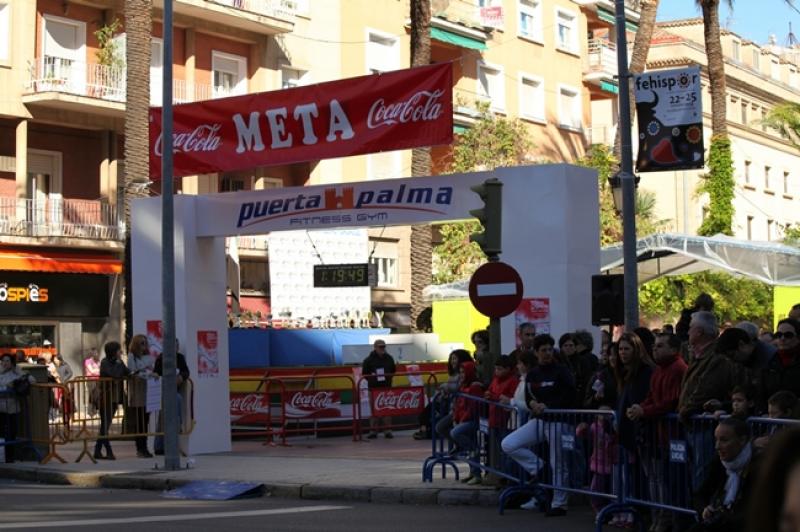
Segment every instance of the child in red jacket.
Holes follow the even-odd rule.
[[[505,405],[509,405],[518,385],[519,380],[514,370],[514,364],[511,356],[501,355],[495,365],[493,378],[488,389],[484,394],[485,399]],[[497,405],[489,405],[488,414],[489,443],[488,448],[488,466],[500,470],[507,470],[506,464],[504,464],[502,450],[499,443],[509,432],[508,425],[510,410]]]

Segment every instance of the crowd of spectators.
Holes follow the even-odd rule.
[[[662,504],[696,509],[698,520],[692,520],[688,514],[655,508],[648,514],[651,532],[745,531],[748,501],[755,489],[761,461],[776,462],[769,454],[783,441],[776,427],[766,434],[752,435],[748,421],[752,416],[786,420],[800,418],[800,303],[771,331],[762,331],[752,322],[741,322],[720,332],[712,298],[703,294],[691,309],[684,311],[678,324],[654,330],[642,328],[620,334],[614,341],[605,330],[597,355],[591,333],[581,330],[559,336],[558,342],[548,334],[538,334],[533,322],[519,326],[520,346],[509,355],[493,359],[488,353],[485,332],[473,334],[477,350],[475,360],[457,359],[460,392],[515,407],[528,421],[518,426],[508,422],[499,409],[489,413],[488,466],[501,470],[517,463],[534,483],[545,473],[554,489],[549,498],[535,497],[520,506],[526,510],[540,509],[552,518],[567,514],[568,492],[557,488],[567,486],[576,463],[560,451],[566,438],[586,439],[584,468],[590,472],[582,487],[607,494],[620,461],[627,460],[627,483],[636,483],[641,496]],[[454,452],[477,460],[478,405],[459,396],[448,419],[453,425],[437,427],[437,432],[454,443]],[[546,417],[546,411],[576,408],[617,412],[616,418],[598,415],[594,421],[572,424]],[[685,463],[678,471],[665,455],[668,419],[685,443]],[[800,521],[800,502],[787,500],[781,519]],[[466,483],[496,483],[473,465]],[[625,528],[635,525],[631,514],[613,514],[610,524]],[[784,482],[800,491],[800,473],[783,472]],[[591,499],[597,513],[607,502],[601,498]],[[770,530],[797,530],[777,527]]]

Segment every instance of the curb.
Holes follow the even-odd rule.
[[[426,505],[461,505],[496,506],[498,502],[499,492],[493,489],[479,488],[445,488],[423,487],[405,488],[335,485],[297,484],[263,482],[266,489],[266,496],[281,498],[312,500],[330,500],[368,502],[385,504]],[[176,488],[191,482],[190,480],[170,478],[163,472],[144,472],[111,474],[66,472],[54,469],[29,466],[0,466],[0,478],[57,485],[68,485],[80,487],[115,489],[133,489],[153,491],[164,491]]]

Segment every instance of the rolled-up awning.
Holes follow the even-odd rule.
[[[113,255],[96,253],[79,253],[63,251],[44,250],[0,249],[0,270],[13,271],[27,271],[71,273],[105,274],[109,275],[122,273],[123,269],[122,261]]]

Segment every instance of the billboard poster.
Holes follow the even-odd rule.
[[[248,169],[260,166],[270,166],[451,143],[453,138],[452,82],[452,64],[448,62],[274,91],[215,99],[174,106],[173,140],[174,177]],[[149,156],[150,177],[160,180],[162,151],[161,108],[151,108],[149,115]]]
[[[514,312],[515,328],[515,336],[516,346],[522,343],[519,334],[519,326],[523,323],[535,323],[537,334],[550,333],[550,303],[549,298],[543,297],[537,298],[523,298],[520,304]]]
[[[218,340],[218,335],[217,331],[201,331],[197,331],[198,355],[198,375],[200,378],[209,377],[218,377],[219,373]]]
[[[148,320],[146,323],[146,333],[149,349],[149,354],[155,359],[161,356],[163,349],[163,326],[161,320]]]
[[[638,140],[639,146],[636,168],[639,172],[665,171],[704,168],[704,154],[701,79],[699,66],[679,69],[648,72],[634,76],[634,87],[639,136]]]

